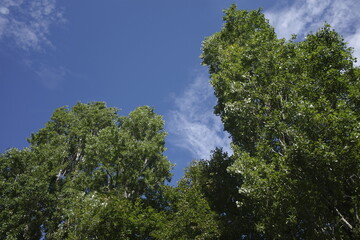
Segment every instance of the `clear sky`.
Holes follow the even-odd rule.
[[[355,47],[355,55],[359,57],[360,43],[360,0],[299,0],[295,1],[277,0],[151,0],[105,0],[101,1],[89,0],[0,0],[0,153],[11,147],[22,148],[28,146],[26,138],[44,126],[55,109],[65,105],[72,106],[78,102],[105,101],[110,106],[122,109],[119,115],[126,115],[137,106],[146,105],[154,106],[157,113],[164,116],[166,123],[166,129],[169,133],[166,144],[168,149],[166,153],[170,161],[176,164],[174,171],[174,182],[181,177],[183,168],[193,159],[209,158],[210,150],[218,146],[230,151],[228,136],[222,130],[221,121],[211,113],[216,100],[208,83],[207,68],[200,66],[201,43],[204,38],[221,29],[223,10],[235,2],[239,9],[257,9],[261,7],[274,26],[279,36],[289,38],[294,32],[301,38],[310,31],[314,31],[326,21],[342,34],[351,46]]]

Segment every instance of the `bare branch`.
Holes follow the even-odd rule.
[[[336,211],[341,218],[341,219],[352,231],[353,227],[345,218],[341,213],[336,207],[334,207]]]

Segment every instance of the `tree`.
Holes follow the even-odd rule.
[[[90,194],[78,193],[76,198],[69,199],[67,206],[65,208],[66,220],[57,230],[47,237],[53,239],[129,239],[127,240],[137,239],[141,240],[148,239],[153,239],[152,234],[164,220],[164,214],[149,206],[145,206],[140,199],[134,201],[124,198],[120,198],[117,196],[109,193],[105,194],[95,192]]]
[[[227,240],[246,239],[251,237],[256,238],[260,238],[255,233],[253,228],[255,219],[252,213],[253,209],[250,206],[251,202],[248,202],[248,198],[239,192],[243,181],[241,175],[229,172],[228,169],[234,162],[234,158],[221,150],[223,149],[215,149],[212,154],[210,160],[193,161],[185,173],[184,180],[186,180],[188,185],[196,189],[202,193],[203,197],[208,203],[211,210],[215,213],[220,234],[218,238]],[[246,207],[239,207],[237,202],[247,202]]]
[[[326,25],[317,32],[308,35],[304,41],[296,41],[295,37],[289,41],[278,38],[261,11],[240,11],[234,5],[225,11],[225,23],[221,31],[206,39],[203,44],[203,64],[208,65],[212,83],[218,100],[215,111],[222,119],[225,130],[231,134],[235,160],[229,170],[242,176],[243,182],[239,192],[253,200],[250,207],[254,209],[257,233],[262,234],[263,238],[289,239],[354,239],[360,237],[360,221],[359,217],[360,191],[360,130],[359,126],[360,72],[359,68],[354,66],[355,60],[352,55],[352,49],[348,47],[340,35]],[[240,201],[238,205],[242,206],[248,203]]]
[[[48,183],[50,179],[45,165],[38,165],[34,168],[33,164],[36,160],[31,152],[27,149],[20,151],[14,149],[10,149],[4,154],[0,155],[0,239],[40,239],[42,232],[42,225],[46,217],[50,215],[53,210],[50,206],[54,203],[54,199],[51,195],[51,190]]]
[[[169,205],[162,212],[164,215],[163,221],[159,221],[158,228],[151,234],[157,239],[169,240],[173,239],[188,240],[206,240],[219,239],[221,233],[219,229],[218,222],[216,218],[216,213],[211,208],[200,189],[188,183],[189,179],[185,177],[179,182],[178,187],[167,187],[165,190],[165,196]]]
[[[29,139],[30,148],[22,150],[11,150],[1,155],[0,169],[1,173],[0,180],[1,198],[0,203],[1,239],[39,239],[42,235],[48,239],[78,239],[88,235],[89,239],[96,238],[106,230],[106,236],[113,238],[124,236],[134,239],[135,233],[139,240],[149,233],[149,227],[139,227],[146,224],[139,221],[154,212],[153,217],[157,220],[157,211],[152,207],[157,205],[154,193],[159,192],[166,180],[170,181],[172,165],[163,154],[166,134],[163,129],[164,121],[152,108],[146,106],[137,108],[126,117],[119,117],[115,108],[108,108],[102,101],[88,104],[77,103],[73,108],[62,107],[57,109],[46,126]],[[120,226],[116,227],[107,221],[115,220],[123,213],[129,216],[118,222]],[[97,219],[87,228],[90,215]],[[138,220],[133,220],[133,216],[142,211],[145,216],[138,216]],[[115,215],[109,218],[108,213],[113,209]]]

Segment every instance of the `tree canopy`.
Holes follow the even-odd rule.
[[[186,168],[183,178],[174,186],[165,184],[170,181],[172,164],[164,154],[166,134],[162,117],[149,106],[138,107],[127,116],[119,116],[117,108],[107,107],[104,102],[79,103],[72,107],[61,107],[55,110],[49,122],[28,139],[30,146],[22,150],[10,149],[0,155],[0,239],[197,239],[360,239],[360,68],[354,65],[356,60],[341,35],[327,25],[301,39],[279,39],[261,10],[250,11],[238,10],[234,5],[225,11],[223,29],[204,40],[201,57],[204,65],[208,66],[212,84],[217,100],[214,112],[221,117],[225,129],[231,135],[233,154],[229,155],[221,149],[214,149],[209,159],[195,160]]]
[[[225,11],[224,26],[221,31],[206,39],[203,44],[203,64],[209,66],[211,81],[218,99],[215,111],[222,119],[225,129],[231,134],[234,163],[227,169],[232,173],[242,175],[241,194],[251,199],[250,206],[243,200],[238,200],[239,207],[251,207],[254,211],[256,231],[266,238],[275,239],[354,239],[359,237],[360,224],[359,213],[360,162],[359,93],[359,68],[354,66],[355,59],[352,55],[352,49],[348,47],[343,38],[327,25],[317,31],[308,35],[303,41],[296,40],[295,36],[289,41],[278,38],[261,11],[242,11],[233,6]]]
[[[166,134],[163,129],[164,121],[149,107],[138,107],[126,117],[119,117],[115,108],[108,108],[102,101],[88,104],[77,103],[73,108],[62,107],[55,110],[51,119],[43,129],[29,138],[30,147],[21,151],[13,149],[8,151],[1,156],[1,198],[0,202],[1,216],[1,239],[11,238],[18,239],[36,239],[43,235],[48,239],[61,239],[65,238],[78,239],[88,238],[82,234],[88,234],[89,239],[98,237],[100,228],[108,234],[115,233],[108,230],[120,231],[118,236],[122,236],[120,232],[125,231],[124,236],[131,236],[137,233],[133,224],[141,224],[136,220],[125,219],[126,225],[122,226],[120,220],[114,222],[115,226],[102,226],[109,223],[109,212],[115,209],[121,214],[134,214],[140,209],[146,212],[152,207],[153,193],[159,190],[171,176],[170,172],[172,165],[163,154]],[[147,205],[140,203],[141,199],[146,199]],[[146,216],[136,216],[141,220]]]

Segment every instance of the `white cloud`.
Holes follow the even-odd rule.
[[[1,40],[6,38],[11,40],[19,47],[26,50],[31,49],[40,49],[44,45],[52,45],[48,38],[50,25],[65,21],[60,10],[56,8],[56,0],[34,0],[30,1],[22,0],[0,0],[0,38]]]
[[[186,149],[191,152],[194,158],[208,159],[211,153],[216,147],[221,147],[226,151],[231,152],[230,145],[230,140],[227,133],[223,131],[223,126],[220,118],[214,115],[212,107],[214,106],[216,101],[211,87],[209,84],[209,80],[204,73],[200,73],[183,93],[183,94],[175,98],[175,109],[170,112],[169,117],[169,126],[170,140],[176,145]]]
[[[360,60],[360,20],[360,0],[298,0],[291,3],[282,1],[279,5],[265,12],[266,16],[274,27],[279,37],[290,38],[292,34],[297,34],[300,38],[304,37],[307,33],[317,31],[318,28],[322,27],[325,22],[329,23],[336,31],[342,34],[351,47],[354,47],[354,56]]]
[[[0,14],[6,15],[9,14],[9,9],[5,7],[0,7]]]

